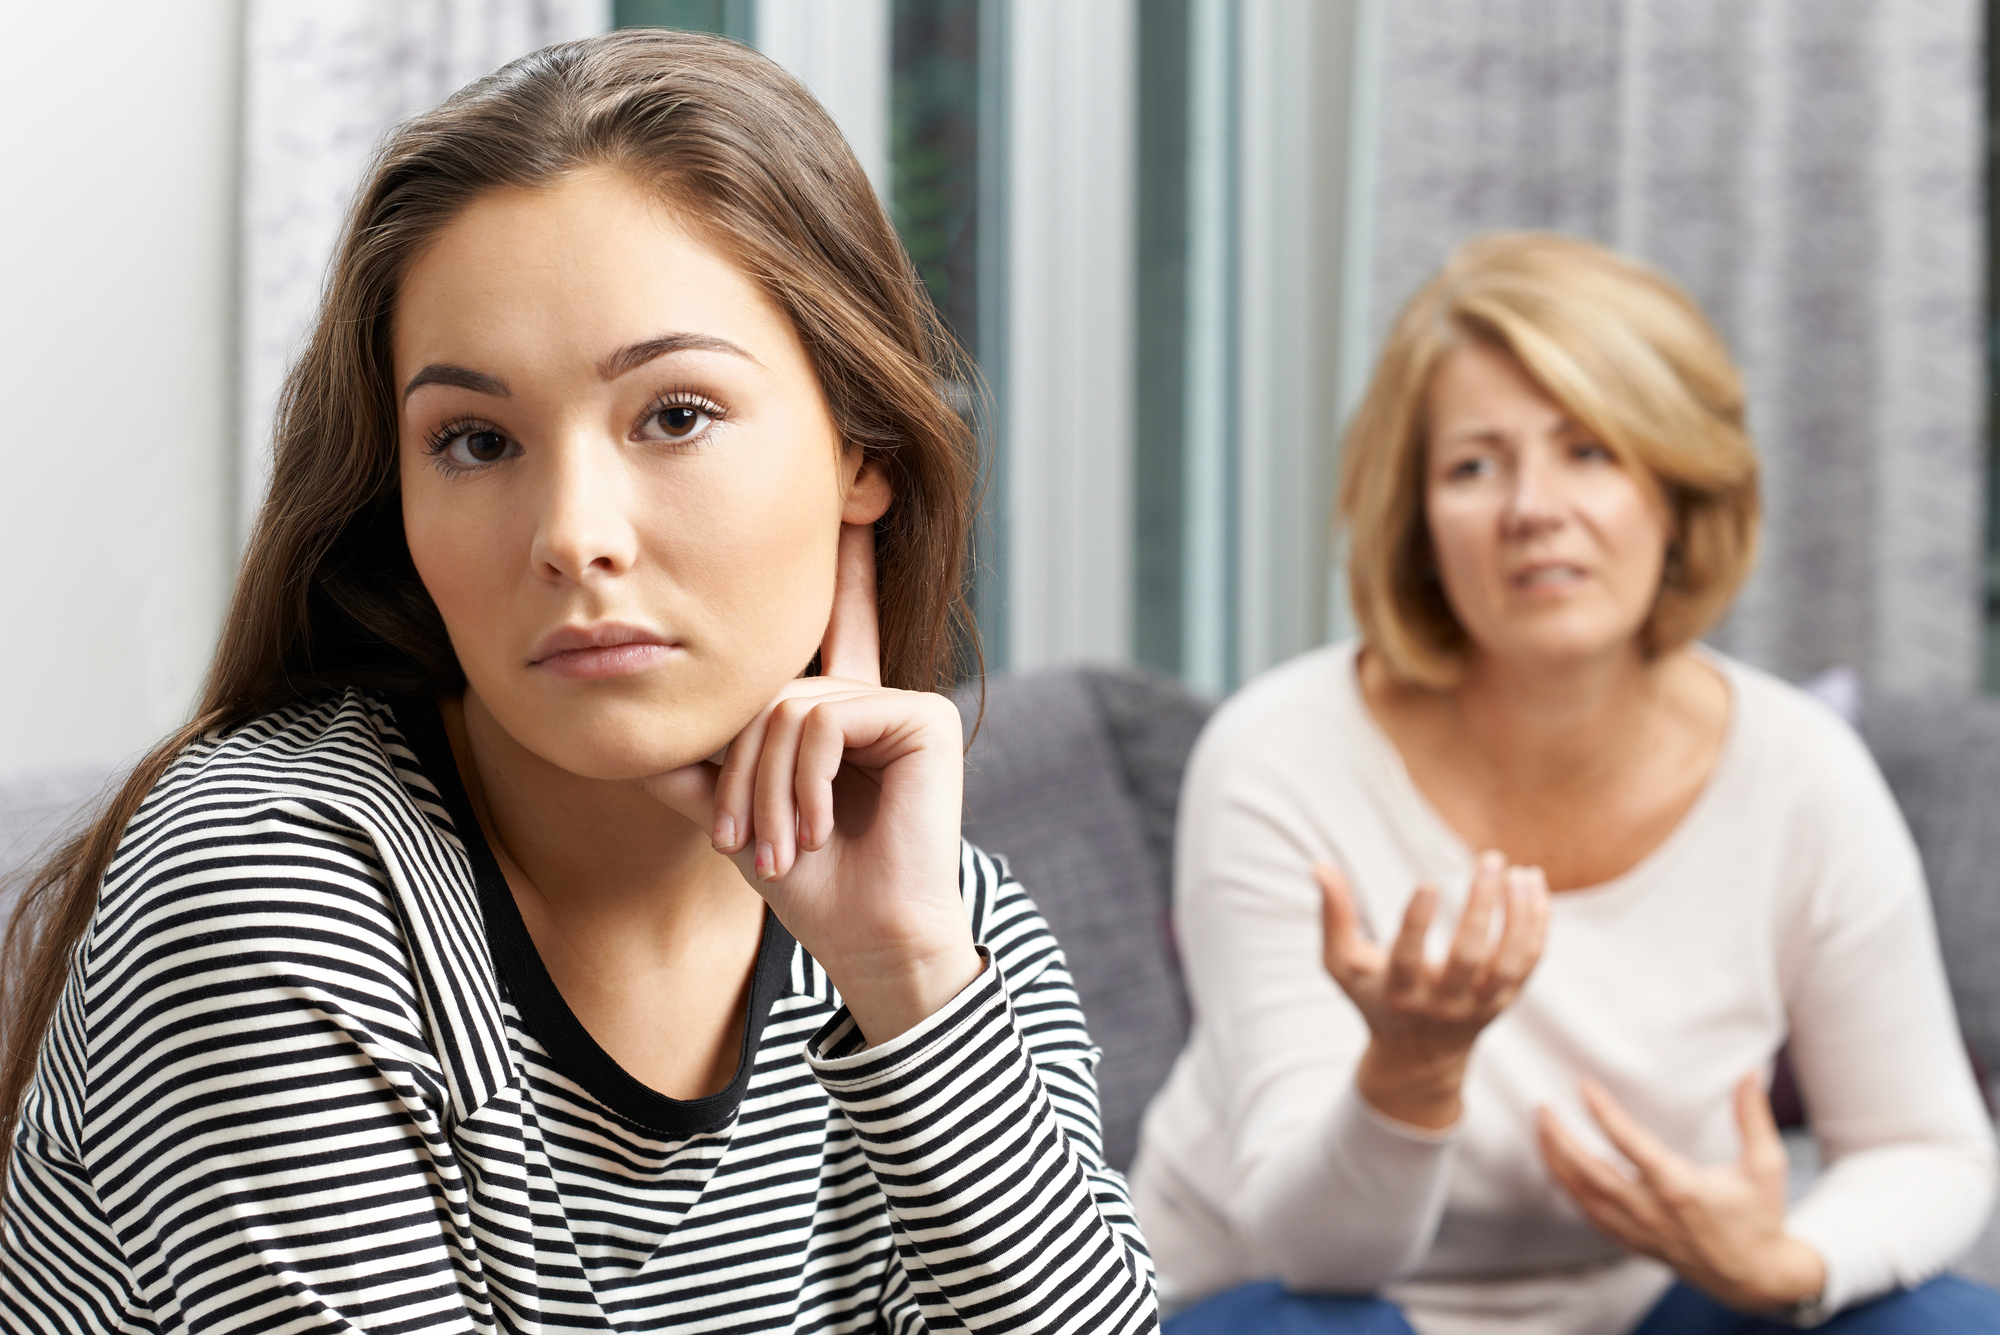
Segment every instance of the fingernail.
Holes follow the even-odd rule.
[[[713,845],[719,849],[733,848],[736,841],[735,823],[732,816],[724,813],[719,814],[715,822],[712,838]]]
[[[1505,856],[1498,850],[1487,850],[1480,855],[1480,862],[1483,869],[1490,871],[1497,871],[1506,867]]]
[[[756,847],[755,867],[760,879],[769,881],[776,879],[775,856],[773,846],[767,841],[759,841]]]

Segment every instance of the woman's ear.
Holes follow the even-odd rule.
[[[867,458],[863,451],[851,447],[846,453],[844,462],[854,469],[847,491],[841,522],[851,524],[873,524],[885,514],[893,500],[893,487],[885,469],[879,461]]]

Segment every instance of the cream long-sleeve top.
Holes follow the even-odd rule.
[[[1343,867],[1375,938],[1390,940],[1418,883],[1438,885],[1445,899],[1432,947],[1439,952],[1469,885],[1475,855],[1425,799],[1363,702],[1352,642],[1309,653],[1262,677],[1220,709],[1195,749],[1181,801],[1175,918],[1196,1016],[1191,1040],[1146,1118],[1134,1181],[1136,1206],[1168,1296],[1185,1301],[1270,1275],[1302,1291],[1387,1292],[1425,1335],[1486,1331],[1617,1335],[1641,1317],[1672,1277],[1596,1233],[1550,1179],[1532,1132],[1536,1109],[1548,1105],[1594,1150],[1617,1161],[1580,1103],[1578,1078],[1591,1075],[1678,1154],[1713,1165],[1739,1154],[1731,1089],[1749,1071],[1766,1071],[1786,1037],[1827,1169],[1790,1210],[1786,1227],[1825,1260],[1827,1312],[1930,1276],[1973,1240],[1993,1202],[1995,1143],[1956,1027],[1917,851],[1871,756],[1838,716],[1780,680],[1711,653],[1732,694],[1726,738],[1712,774],[1679,826],[1635,866],[1607,884],[1555,894],[1545,954],[1519,998],[1476,1042],[1458,1124],[1436,1133],[1397,1123],[1366,1106],[1353,1085],[1366,1022],[1325,971],[1315,861]]]

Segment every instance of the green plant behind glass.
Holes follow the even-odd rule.
[[[961,342],[977,356],[977,249],[979,114],[978,87],[979,0],[895,0],[893,6],[890,203],[892,218],[938,310]]]
[[[614,26],[619,28],[640,27],[658,27],[720,34],[747,43],[753,38],[752,0],[615,0],[613,7]]]

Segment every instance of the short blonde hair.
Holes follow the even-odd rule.
[[[1627,468],[1661,485],[1674,527],[1655,604],[1640,633],[1645,651],[1655,655],[1683,647],[1720,618],[1753,564],[1759,525],[1758,465],[1745,426],[1741,379],[1721,339],[1691,299],[1666,276],[1584,240],[1544,233],[1489,233],[1463,243],[1399,314],[1344,443],[1338,509],[1350,543],[1348,566],[1352,603],[1364,642],[1397,678],[1442,689],[1458,681],[1473,648],[1439,581],[1426,518],[1427,391],[1439,362],[1456,347],[1473,340],[1512,354],[1538,384]]]

